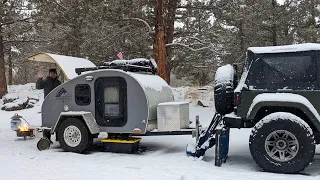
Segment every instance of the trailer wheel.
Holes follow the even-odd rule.
[[[290,113],[279,112],[277,113],[272,113],[264,118],[255,125],[250,136],[249,145],[251,154],[256,163],[265,171],[277,173],[285,173],[287,174],[298,173],[305,169],[313,159],[315,152],[315,148],[313,132],[308,124],[300,118]]]
[[[59,127],[58,132],[58,134],[59,142],[64,151],[71,152],[82,153],[90,147],[93,141],[93,137],[89,132],[85,124],[80,120],[76,118],[69,118],[65,120],[64,120]]]

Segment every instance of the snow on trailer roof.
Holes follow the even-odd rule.
[[[83,58],[73,57],[47,53],[41,53],[32,56],[28,58],[28,60],[42,62],[53,63],[57,64],[65,76],[67,80],[73,79],[74,78],[78,76],[78,75],[75,71],[76,68],[95,67],[96,67],[92,62],[87,59]]]
[[[163,80],[160,76],[151,74],[144,74],[133,72],[129,72],[121,71],[126,73],[135,79],[144,89],[147,88],[153,89],[156,91],[162,91],[164,87],[169,87],[169,86],[164,79]]]
[[[276,53],[296,52],[309,51],[314,51],[312,50],[320,51],[320,44],[316,43],[306,43],[302,44],[286,45],[281,46],[277,46],[259,47],[250,47],[249,46],[248,51],[251,51],[256,54]]]

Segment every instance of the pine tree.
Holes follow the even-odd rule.
[[[7,93],[6,67],[5,62],[5,56],[7,55],[10,59],[9,63],[9,67],[10,83],[12,76],[12,58],[11,53],[12,44],[17,44],[23,42],[27,42],[28,40],[24,38],[24,35],[30,31],[30,26],[33,14],[31,5],[29,1],[19,0],[2,0],[0,3],[0,62],[0,97]]]

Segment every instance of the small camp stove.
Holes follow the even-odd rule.
[[[34,129],[29,129],[27,130],[16,130],[17,134],[17,137],[22,137],[26,140],[27,137],[34,137],[34,132],[33,134]]]
[[[17,114],[16,114],[12,117],[11,118],[11,129],[17,132],[17,137],[23,137],[25,141],[27,137],[31,137],[33,138],[35,136],[33,132],[34,132],[34,128],[21,116]]]

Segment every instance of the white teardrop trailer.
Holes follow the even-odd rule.
[[[59,66],[64,76],[65,82],[50,92],[43,102],[41,113],[42,117],[42,127],[36,128],[43,131],[43,136],[38,143],[39,151],[50,147],[50,140],[51,135],[55,135],[56,139],[65,151],[81,153],[87,150],[93,142],[93,138],[97,138],[100,132],[108,132],[108,138],[102,140],[106,151],[117,152],[127,152],[131,153],[137,150],[140,139],[132,136],[180,135],[193,135],[198,141],[200,132],[198,117],[196,123],[196,128],[189,128],[189,103],[185,102],[175,102],[171,88],[163,79],[156,75],[157,66],[152,60],[142,59],[137,59],[126,61],[121,61],[117,60],[100,67],[97,67],[87,59],[50,54],[38,54],[27,59],[34,61],[55,63]],[[215,116],[215,128],[221,120]],[[210,138],[207,133],[206,139]]]

